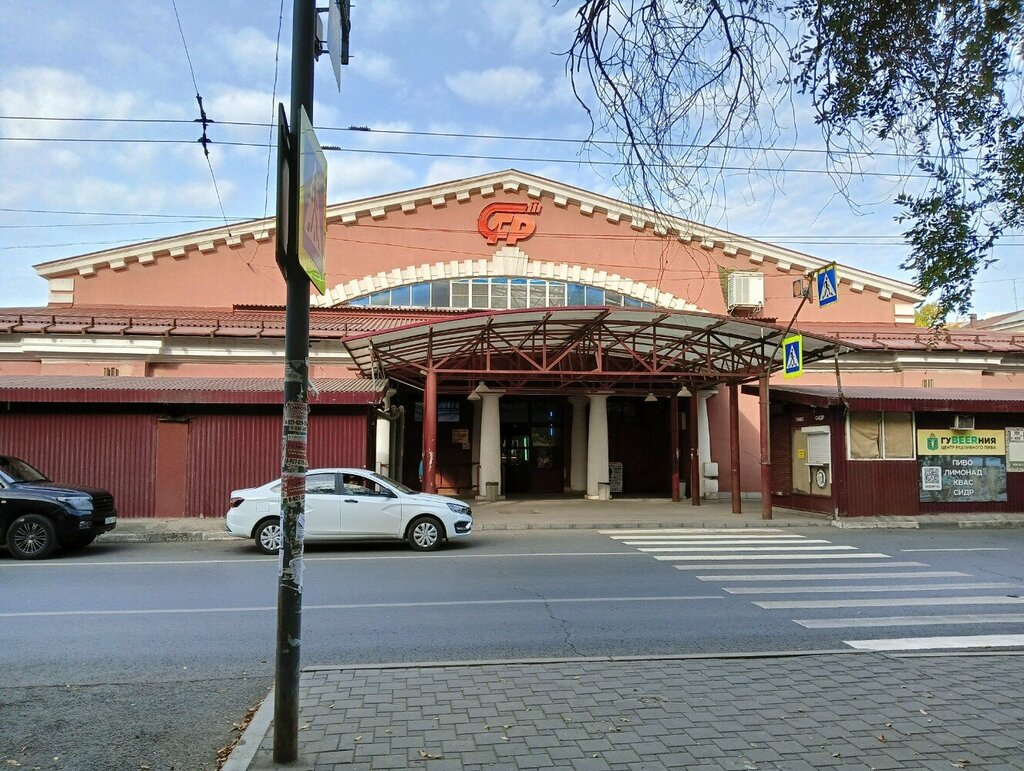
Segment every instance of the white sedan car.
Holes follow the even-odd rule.
[[[372,540],[387,539],[405,540],[413,549],[426,551],[438,548],[443,540],[470,536],[473,523],[471,507],[456,499],[434,494],[419,493],[387,477],[364,469],[338,468],[308,470],[306,477],[304,541]],[[280,479],[259,487],[232,491],[227,520],[227,530],[238,537],[253,538],[258,549],[267,554],[276,554],[281,546],[280,501]]]

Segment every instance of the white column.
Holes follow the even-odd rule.
[[[570,490],[576,492],[586,491],[587,485],[587,441],[586,408],[588,401],[587,396],[572,396],[569,400],[573,407],[571,437],[570,478]]]
[[[718,492],[718,478],[706,478],[704,474],[705,464],[711,462],[711,444],[708,409],[708,399],[717,395],[717,387],[712,390],[702,390],[698,392],[698,412],[696,425],[698,433],[698,461],[700,465],[700,497]]]
[[[590,398],[590,409],[587,448],[587,474],[586,499],[599,499],[599,483],[605,483],[609,482],[608,465],[609,458],[608,435],[607,406],[608,394],[591,394]]]
[[[487,482],[493,482],[498,484],[498,496],[502,496],[501,483],[501,446],[499,400],[502,392],[489,391],[481,394],[481,422],[479,466],[479,497],[487,497]]]
[[[395,478],[394,470],[390,468],[390,446],[391,422],[378,414],[376,421],[375,454],[375,470],[379,473]],[[391,404],[391,396],[386,394],[383,400],[383,409],[389,412]]]

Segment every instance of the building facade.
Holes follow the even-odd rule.
[[[1024,336],[990,329],[936,332],[913,327],[914,306],[922,299],[910,285],[843,265],[836,266],[837,302],[825,308],[807,296],[808,275],[825,267],[825,260],[654,212],[536,176],[511,170],[328,207],[327,292],[311,297],[311,465],[368,465],[416,486],[422,460],[425,488],[466,496],[625,495],[689,498],[759,496],[826,514],[907,513],[837,505],[832,489],[854,444],[835,445],[827,465],[828,492],[804,487],[818,478],[817,467],[793,465],[792,425],[779,426],[779,415],[794,410],[779,373],[783,340],[794,332],[803,334],[804,371],[798,383],[852,394],[854,388],[959,390],[967,395],[954,414],[973,415],[990,392],[1020,393]],[[222,516],[230,489],[262,483],[278,472],[284,285],[276,263],[273,221],[260,220],[44,263],[36,267],[51,289],[48,307],[0,310],[0,450],[26,457],[54,475],[105,485],[115,491],[125,516]],[[1002,466],[1010,478],[1004,510],[1020,508],[1014,447],[1003,443]],[[834,437],[854,407],[824,396],[822,408]],[[966,511],[993,510],[966,499],[951,503]],[[1001,427],[1007,435],[1024,422],[1007,416]]]

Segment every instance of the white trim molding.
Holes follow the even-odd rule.
[[[575,265],[530,259],[521,248],[505,246],[494,252],[489,260],[478,259],[409,266],[360,277],[330,288],[321,296],[311,298],[312,307],[336,307],[368,294],[405,285],[443,279],[469,277],[513,277],[536,278],[582,284],[620,293],[661,308],[691,311],[708,312],[704,309],[668,292],[661,292],[655,287],[615,274]]]

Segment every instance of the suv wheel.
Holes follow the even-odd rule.
[[[422,551],[429,551],[437,549],[444,537],[443,528],[439,522],[432,517],[423,516],[416,519],[410,524],[407,535],[409,546],[415,550]]]
[[[14,557],[20,559],[42,559],[51,555],[58,546],[55,528],[47,517],[35,514],[27,514],[16,519],[9,528],[6,539],[8,548]]]

